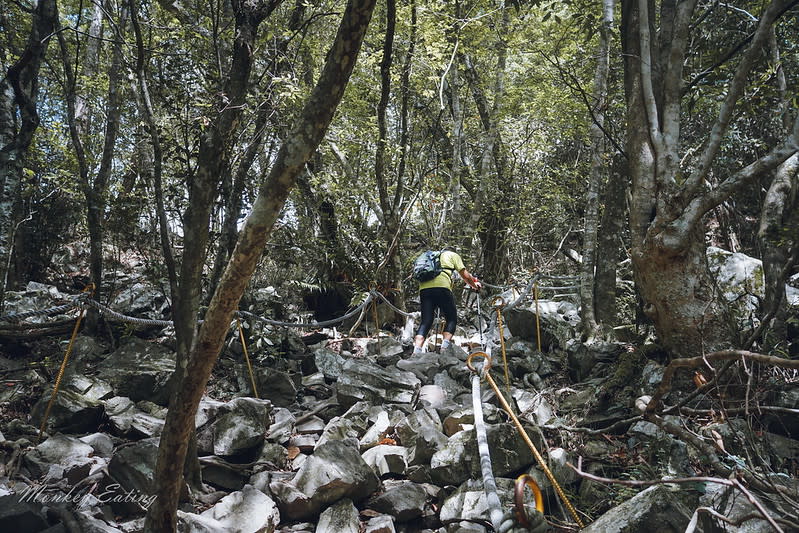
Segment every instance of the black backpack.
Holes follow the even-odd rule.
[[[418,281],[422,282],[431,280],[438,276],[443,270],[440,263],[440,259],[441,251],[437,251],[427,250],[420,255],[415,261],[413,271],[413,277]]]

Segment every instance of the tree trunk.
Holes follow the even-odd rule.
[[[33,12],[33,21],[26,46],[18,60],[5,71],[5,75],[0,81],[0,306],[1,310],[8,279],[8,260],[13,248],[12,238],[17,222],[14,218],[14,205],[20,190],[25,158],[39,123],[39,118],[36,107],[39,90],[38,75],[48,45],[58,22],[58,12],[55,0],[40,0]]]
[[[230,322],[268,240],[272,229],[298,176],[324,136],[350,77],[374,7],[375,0],[350,0],[343,15],[341,24],[319,80],[309,98],[295,127],[281,148],[267,180],[261,186],[251,212],[240,233],[238,242],[207,311],[186,367],[185,378],[173,397],[160,441],[156,475],[157,497],[146,517],[145,531],[149,533],[165,533],[176,531],[176,513],[181,477],[181,466],[184,462],[188,440],[194,429],[195,413],[214,364],[223,345]]]
[[[152,146],[152,185],[155,203],[155,216],[158,223],[160,243],[170,288],[170,299],[174,300],[178,285],[177,270],[171,243],[169,227],[164,203],[162,182],[163,160],[163,151],[161,145],[161,140],[150,95],[148,80],[146,69],[147,60],[142,33],[138,19],[137,6],[137,0],[129,0],[132,25],[134,32],[137,52],[135,72],[137,77],[137,96],[140,112],[144,117]]]
[[[791,246],[799,250],[799,217],[797,211],[799,207],[799,152],[784,162],[778,169],[764,200],[758,235],[763,249],[763,262],[765,297],[761,306],[761,320],[772,321],[765,335],[763,345],[767,349],[779,345],[786,340],[787,333],[786,324],[787,312],[785,287],[786,279],[797,259],[791,256]]]
[[[626,176],[626,162],[621,154],[617,153],[611,160],[608,182],[603,195],[603,210],[597,242],[597,263],[595,272],[594,291],[595,314],[598,322],[606,326],[612,327],[618,325],[616,321],[617,310],[616,301],[617,275],[617,265],[620,258],[619,249],[623,246],[622,239],[622,234],[625,221],[627,181]]]
[[[615,4],[615,0],[602,0],[603,15],[600,27],[598,49],[597,55],[598,59],[594,79],[594,102],[591,110],[592,122],[590,127],[591,147],[591,167],[586,195],[584,226],[583,258],[580,287],[581,313],[583,336],[591,339],[601,332],[595,306],[597,248],[597,239],[599,220],[599,197],[602,186],[603,174],[606,168],[604,123],[607,102],[609,63],[609,51]]]
[[[792,131],[779,146],[727,177],[716,186],[706,189],[707,178],[719,151],[756,60],[761,54],[771,27],[789,5],[791,0],[776,0],[765,8],[747,48],[743,50],[735,70],[725,86],[726,92],[702,150],[692,158],[689,176],[683,176],[685,160],[680,154],[680,129],[683,74],[695,2],[663,3],[657,18],[653,12],[655,2],[648,0],[624,0],[622,12],[622,27],[627,105],[627,151],[632,182],[630,214],[631,250],[636,282],[644,302],[644,310],[652,319],[662,343],[676,356],[691,356],[734,346],[738,332],[727,316],[726,307],[707,268],[703,235],[703,217],[746,184],[774,168],[799,149],[799,120],[795,121]]]

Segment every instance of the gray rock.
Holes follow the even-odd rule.
[[[516,401],[520,418],[525,419],[537,425],[543,425],[548,423],[554,416],[554,409],[549,403],[544,395],[531,393],[523,389],[512,388],[512,396]]]
[[[220,524],[225,531],[240,533],[273,532],[280,521],[280,514],[274,501],[261,491],[247,484],[241,491],[234,492],[224,497],[215,505],[200,514],[202,517],[212,519]]]
[[[350,499],[345,498],[337,502],[326,509],[321,514],[316,529],[317,532],[356,533],[360,533],[360,523],[358,510]]]
[[[394,476],[404,476],[408,465],[408,450],[402,446],[388,445],[379,445],[366,450],[362,455],[363,459],[373,470],[380,477],[389,475]]]
[[[38,533],[47,528],[47,523],[35,506],[28,502],[19,500],[19,496],[13,495],[8,495],[4,496],[0,496],[0,531],[20,533]]]
[[[168,405],[171,392],[170,379],[175,367],[175,354],[162,346],[133,337],[129,337],[122,345],[99,365],[99,377],[110,383],[117,395],[131,398],[133,401],[148,400],[163,406]]]
[[[76,438],[60,434],[57,434],[41,443],[25,456],[25,462],[32,474],[38,477],[49,472],[55,472],[50,467],[54,465],[60,466],[63,472],[63,477],[67,479],[71,484],[87,477],[92,467],[99,463],[100,459],[90,457],[95,452],[92,447]]]
[[[318,348],[313,352],[316,366],[321,373],[322,372],[327,379],[335,380],[341,375],[342,369],[346,360],[341,354],[326,347]]]
[[[61,390],[57,394],[50,411],[45,428],[50,434],[59,431],[66,433],[86,433],[96,431],[102,419],[104,409],[101,403],[87,398],[71,390]],[[31,413],[31,421],[39,428],[52,394],[52,390],[50,388],[34,406]]]
[[[62,384],[63,390],[69,389],[90,400],[97,401],[101,401],[113,397],[113,391],[109,383],[94,377],[88,377],[81,374],[70,373],[64,377]]]
[[[440,518],[443,523],[455,522],[459,520],[476,520],[489,521],[488,507],[481,477],[477,479],[470,479],[461,484],[456,491],[445,499],[440,509]],[[496,477],[497,491],[504,509],[512,504],[514,481],[506,478]]]
[[[369,500],[368,507],[382,513],[392,515],[397,523],[403,523],[416,519],[422,515],[428,500],[428,494],[424,487],[416,483],[405,481],[401,481],[391,484],[387,484],[385,491]]]
[[[410,358],[400,360],[396,363],[396,367],[400,370],[413,373],[422,383],[430,383],[435,375],[442,370],[442,358],[439,353],[431,352],[413,354]]]
[[[574,327],[561,315],[557,311],[557,302],[539,301],[538,316],[534,305],[528,308],[519,306],[505,311],[504,315],[507,326],[513,336],[529,341],[538,346],[537,331],[541,331],[541,351],[550,351],[556,348],[565,346],[567,340],[573,337]]]
[[[679,488],[673,488],[663,485],[657,485],[644,490],[628,500],[608,511],[581,531],[585,533],[619,533],[635,531],[652,531],[654,526],[659,533],[684,532],[692,514],[689,508],[678,499]]]
[[[350,418],[343,416],[339,417],[334,417],[325,427],[321,435],[318,439],[318,443],[322,444],[331,440],[342,440],[350,438],[359,439],[364,434],[365,428],[365,420],[358,418]]]
[[[216,418],[199,428],[197,437],[198,447],[201,452],[222,456],[231,456],[248,451],[262,443],[266,432],[273,422],[272,413],[272,407],[270,401],[244,397],[236,398],[219,408]]]
[[[408,449],[408,465],[428,465],[434,453],[446,446],[447,438],[442,431],[442,424],[438,414],[434,409],[427,408],[417,410],[406,417],[401,423],[396,426],[396,431],[400,439],[400,443]]]
[[[295,430],[295,417],[288,409],[282,408],[275,408],[273,412],[273,422],[269,427],[266,434],[266,438],[271,442],[282,443],[286,442]]]
[[[95,455],[106,458],[110,458],[113,452],[114,444],[111,438],[107,435],[103,433],[94,433],[80,438],[79,440],[91,446],[94,451]]]
[[[372,470],[363,460],[358,451],[357,441],[350,443],[343,441],[330,441],[317,447],[313,455],[309,457],[297,473],[294,479],[289,483],[276,481],[270,484],[270,490],[277,500],[281,511],[281,515],[291,520],[297,520],[316,515],[324,506],[344,498],[349,498],[357,502],[375,491],[380,482]]]
[[[474,429],[458,432],[450,438],[445,447],[434,454],[430,462],[430,474],[433,482],[441,486],[457,483],[461,483],[467,479],[481,477],[478,453]],[[529,449],[513,425],[508,423],[493,425],[485,425],[494,475],[499,477],[510,474],[532,464],[533,458]],[[533,443],[541,450],[541,442]],[[537,436],[533,433],[529,436],[535,440]]]
[[[299,376],[293,376],[287,372],[280,371],[270,368],[260,368],[255,371],[255,377],[260,398],[271,401],[273,405],[280,407],[288,407],[296,402],[298,387],[300,380]]]
[[[409,372],[404,372],[394,368],[385,369],[375,364],[362,360],[348,360],[344,365],[336,386],[338,402],[345,406],[350,406],[359,401],[368,401],[372,403],[403,403],[410,404],[416,397],[421,384],[418,378]]]
[[[138,441],[126,446],[122,446],[116,449],[109,464],[109,474],[125,490],[131,490],[137,493],[150,495],[155,493],[155,469],[158,452],[158,438],[150,438]]]
[[[396,530],[394,526],[394,521],[391,516],[384,515],[378,516],[372,518],[367,522],[364,533],[396,533]]]
[[[164,293],[161,289],[142,283],[139,282],[129,285],[117,294],[109,306],[114,309],[123,309],[129,315],[144,318],[159,320],[163,320],[164,316],[169,304]]]
[[[164,418],[151,415],[140,409],[129,398],[121,397],[115,397],[103,402],[105,406],[109,421],[115,435],[122,437],[133,439],[150,438],[160,435],[164,424]]]

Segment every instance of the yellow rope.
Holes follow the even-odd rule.
[[[540,315],[538,296],[538,286],[536,282],[534,285],[534,297],[536,309],[536,323],[537,345],[538,351],[540,352],[542,351],[541,342],[540,319]]]
[[[55,381],[54,387],[43,416],[37,440],[37,443],[41,441],[50,412],[59,391],[61,381],[65,372],[71,352],[83,318],[86,312],[85,306],[81,311],[77,319],[61,365]],[[93,292],[95,284],[91,283],[81,292]]]
[[[240,319],[237,317],[237,325],[242,346],[252,386],[255,397],[259,400],[259,397],[257,389],[253,371],[243,330]]]
[[[581,529],[584,525],[572,504],[557,481],[543,458],[527,434],[518,418],[514,414],[510,406],[501,394],[497,385],[488,371],[491,365],[491,360],[489,355],[483,352],[475,352],[470,354],[467,360],[467,366],[473,373],[478,371],[471,365],[471,360],[476,356],[484,358],[485,364],[483,371],[485,378],[494,390],[498,400],[502,406],[511,418],[519,433],[530,449],[536,460],[553,486],[566,507]]]
[[[498,330],[500,339],[502,358],[503,358],[504,374],[506,389],[509,402],[511,398],[509,371],[506,354],[506,350],[502,320],[502,314],[501,310],[505,300],[499,297],[499,302],[495,301],[494,305],[495,305],[497,316]]]

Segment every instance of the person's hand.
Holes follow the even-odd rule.
[[[476,291],[480,291],[482,288],[482,284],[478,278],[474,277],[472,279],[472,288]]]

